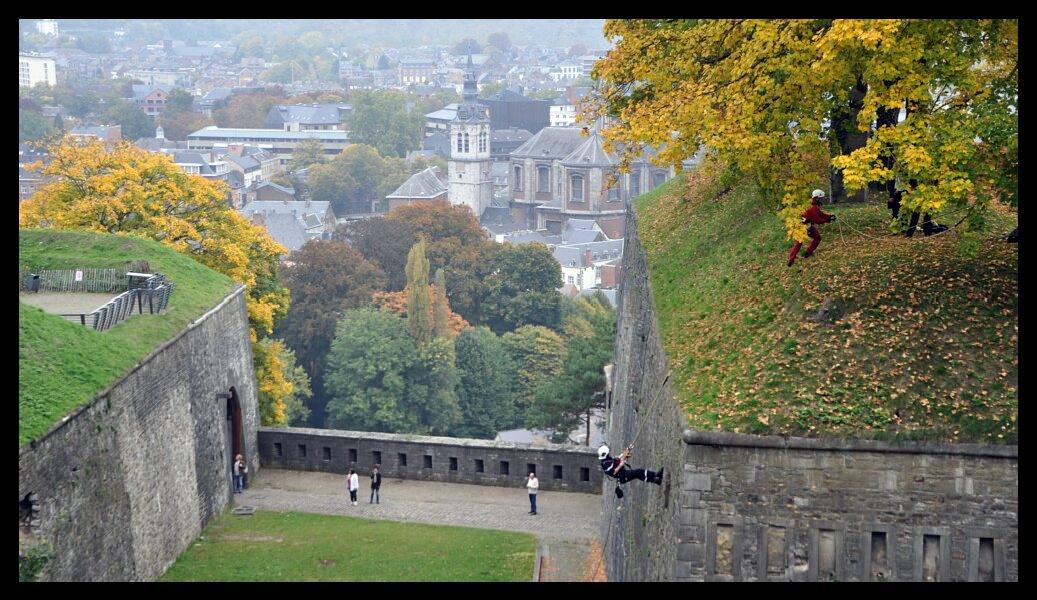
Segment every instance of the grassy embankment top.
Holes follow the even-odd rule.
[[[692,428],[762,434],[902,440],[1017,442],[1018,386],[1018,262],[1016,246],[1002,241],[1017,219],[1009,213],[991,215],[992,230],[973,259],[957,253],[957,232],[926,238],[919,233],[912,239],[892,235],[888,227],[889,213],[884,204],[825,205],[823,210],[837,214],[840,220],[821,227],[823,240],[816,255],[786,268],[789,243],[771,202],[746,183],[721,194],[707,176],[695,173],[676,179],[637,200],[638,231],[647,255],[655,308],[678,397]]]
[[[173,337],[189,323],[220,302],[236,286],[229,278],[156,242],[129,237],[85,232],[21,229],[19,233],[19,266],[55,269],[88,268],[125,268],[135,260],[148,260],[152,272],[161,272],[176,284],[167,311],[160,315],[136,315],[106,332],[98,332],[19,302],[19,446],[44,433],[57,421],[93,398],[161,344]]]

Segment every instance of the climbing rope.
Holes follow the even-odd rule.
[[[614,520],[610,518],[605,538],[602,542],[602,548],[598,563],[592,572],[596,574],[603,564],[605,552],[608,544],[611,539],[611,531]],[[649,414],[661,396],[670,376],[668,371],[648,408]],[[629,452],[634,446],[648,419],[643,419],[630,444],[626,446],[621,454],[627,454],[629,458]],[[617,500],[618,505],[617,511],[622,510],[623,501],[621,496]],[[618,482],[614,485],[620,485]]]

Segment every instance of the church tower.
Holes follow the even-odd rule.
[[[469,206],[478,219],[486,208],[490,205],[492,198],[491,160],[490,145],[490,121],[487,107],[479,104],[477,100],[478,91],[473,63],[469,53],[462,94],[463,100],[459,105],[456,116],[449,127],[450,159],[448,163],[448,198],[453,205],[463,204]]]

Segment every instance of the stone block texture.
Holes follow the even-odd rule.
[[[619,501],[612,493],[614,482],[603,482],[604,509],[601,530],[609,581],[871,581],[1018,581],[1018,448],[1014,446],[788,438],[681,430],[685,419],[668,384],[664,385],[667,363],[652,306],[651,291],[635,215],[629,212],[624,253],[625,277],[620,290],[615,374],[607,417],[609,445],[618,450],[636,438],[633,464],[655,469],[664,464],[670,477],[663,487],[632,482],[624,486],[625,498]]]
[[[601,489],[602,473],[596,457],[596,449],[579,446],[556,445],[542,446],[476,439],[301,428],[275,428],[261,427],[258,432],[259,452],[264,466],[304,471],[321,471],[344,474],[352,467],[362,475],[369,475],[374,464],[378,462],[383,477],[524,488],[532,464],[542,490],[596,493]]]
[[[214,308],[152,353],[97,398],[53,427],[45,436],[19,448],[19,500],[32,499],[39,518],[30,525],[20,520],[21,531],[34,543],[44,540],[52,545],[55,556],[42,571],[42,581],[149,581],[158,578],[231,498],[231,445],[227,420],[227,399],[216,397],[234,387],[240,404],[245,456],[253,473],[259,466],[255,432],[259,422],[253,366],[243,288],[239,287]]]

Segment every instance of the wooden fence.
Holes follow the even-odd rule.
[[[20,286],[19,291],[27,291],[31,285],[31,275],[39,276],[39,291],[58,292],[83,292],[106,293],[118,292],[127,288],[128,279],[124,271],[116,269],[77,269],[53,270],[22,268],[20,272],[19,282]]]

